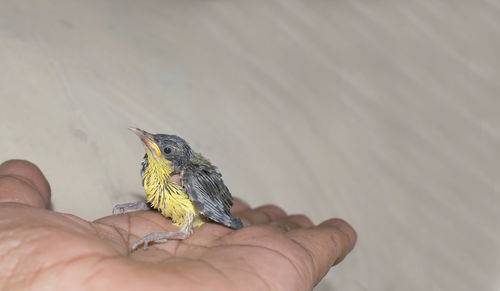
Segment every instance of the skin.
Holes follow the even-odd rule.
[[[45,290],[171,290],[310,290],[329,270],[331,266],[340,262],[354,246],[357,234],[347,223],[339,219],[329,219],[316,226],[304,215],[288,215],[280,208],[268,205],[252,209],[240,200],[236,200],[233,209],[234,216],[241,217],[246,227],[237,231],[210,222],[196,229],[187,240],[151,245],[147,252],[140,249],[130,254],[131,244],[141,237],[154,231],[175,231],[176,227],[156,211],[141,211],[106,217],[90,222],[70,214],[60,213],[46,209],[50,202],[50,187],[40,170],[30,162],[19,160],[11,160],[0,165],[0,290],[22,289]]]

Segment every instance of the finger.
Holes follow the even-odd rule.
[[[234,204],[231,208],[231,212],[234,214],[235,213],[241,212],[239,211],[249,210],[250,208],[249,204],[243,200],[239,198],[234,198]]]
[[[293,230],[286,234],[289,238],[293,240],[304,248],[310,256],[312,260],[311,271],[316,283],[327,273],[331,266],[340,262],[353,248],[356,240],[356,234],[353,228],[343,220],[339,219],[330,219],[313,228],[305,229],[304,228]]]
[[[295,215],[291,215],[280,218],[276,220],[276,222],[280,223],[291,224],[289,225],[294,225],[297,226],[293,228],[297,228],[299,227],[304,228],[309,228],[313,226],[314,226],[312,222],[307,216],[301,214],[297,214]],[[271,222],[272,225],[275,222]]]
[[[50,186],[46,179],[38,167],[32,163],[24,160],[9,160],[0,165],[0,202],[15,202],[37,207],[47,207],[50,200]]]
[[[342,236],[342,240],[340,245],[343,247],[338,257],[332,265],[335,265],[341,262],[354,247],[356,243],[357,239],[357,234],[353,227],[345,221],[339,218],[335,218],[323,222],[317,227],[335,228],[339,229]]]
[[[254,209],[243,211],[238,213],[238,215],[246,226],[251,225],[259,224],[268,223],[278,218],[286,216],[286,212],[280,208],[274,205],[266,205]]]
[[[313,224],[311,220],[306,216],[301,214],[296,214],[298,215],[293,215],[280,217],[275,220],[272,221],[268,224],[271,226],[277,228],[278,231],[283,232],[288,232],[294,229],[301,228],[308,228],[313,226]]]

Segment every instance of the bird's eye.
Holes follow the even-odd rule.
[[[171,153],[172,149],[169,147],[165,147],[164,150],[165,153],[167,154]]]

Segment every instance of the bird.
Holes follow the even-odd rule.
[[[138,128],[128,128],[142,140],[146,152],[143,158],[141,169],[142,184],[145,191],[146,199],[141,201],[116,205],[113,209],[113,213],[118,210],[122,213],[129,210],[154,209],[158,211],[164,216],[171,219],[173,224],[181,228],[176,232],[154,232],[141,238],[132,245],[132,251],[136,250],[141,244],[146,251],[151,243],[164,243],[172,239],[182,240],[188,238],[192,233],[194,228],[209,222],[215,222],[235,230],[242,228],[243,224],[241,220],[232,216],[230,209],[233,204],[233,198],[228,188],[224,183],[220,172],[210,161],[201,154],[193,151],[189,144],[179,136],[166,134],[152,134]]]

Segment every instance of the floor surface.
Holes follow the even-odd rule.
[[[0,1],[0,159],[23,158],[36,162],[52,183],[54,209],[91,219],[110,214],[114,204],[136,200],[142,195],[138,166],[144,152],[137,138],[126,129],[132,125],[149,131],[179,134],[218,165],[233,194],[255,205],[277,203],[291,213],[307,213],[316,223],[331,217],[344,217],[359,233],[358,246],[342,264],[332,269],[315,290],[500,290],[500,2],[492,0],[472,1],[166,1],[155,0],[135,1],[91,0],[85,1]]]

